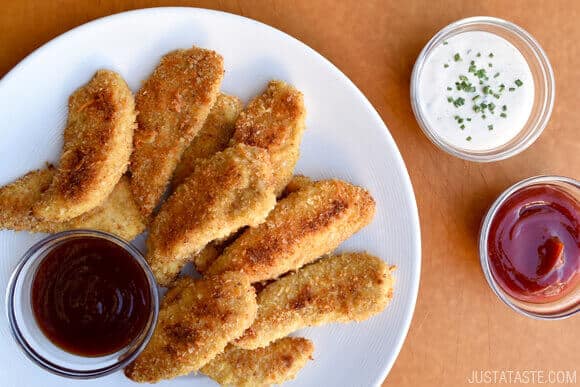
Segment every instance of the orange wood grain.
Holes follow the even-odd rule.
[[[504,188],[522,178],[543,173],[561,174],[580,179],[580,107],[577,96],[580,84],[580,1],[438,1],[418,0],[368,1],[352,0],[240,1],[52,0],[1,0],[0,5],[0,75],[4,74],[27,54],[50,39],[71,28],[96,18],[130,9],[166,5],[194,6],[217,9],[250,17],[269,24],[298,38],[327,57],[352,79],[367,96],[386,122],[406,161],[416,193],[422,228],[423,262],[420,293],[413,322],[402,352],[385,383],[389,386],[449,386],[464,385],[473,370],[485,369],[544,370],[577,369],[580,363],[576,347],[580,340],[579,317],[555,322],[536,321],[519,316],[500,303],[487,287],[479,266],[476,246],[479,223],[487,207]],[[555,109],[548,127],[538,141],[523,154],[502,162],[487,164],[470,163],[446,155],[433,146],[420,131],[413,117],[409,101],[409,82],[412,66],[421,48],[438,29],[457,19],[475,15],[493,15],[513,21],[531,32],[546,50],[555,70],[557,85]]]

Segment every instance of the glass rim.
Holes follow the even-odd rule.
[[[497,282],[492,272],[488,254],[487,243],[491,224],[500,207],[517,191],[523,188],[533,186],[539,184],[548,184],[561,183],[568,184],[580,190],[580,181],[568,177],[556,175],[539,175],[524,179],[512,185],[503,191],[493,203],[490,207],[483,219],[479,235],[479,255],[481,267],[487,282],[489,286],[499,299],[513,310],[525,316],[540,320],[561,320],[572,316],[580,312],[580,308],[566,310],[559,312],[542,314],[533,312],[525,309],[515,304],[506,294]],[[544,304],[548,305],[551,303]]]
[[[6,293],[6,311],[11,334],[22,351],[32,362],[44,369],[56,375],[74,379],[92,379],[110,374],[124,367],[134,360],[144,349],[151,339],[157,323],[159,310],[159,296],[155,278],[147,262],[139,250],[130,243],[113,234],[101,231],[86,229],[75,229],[52,234],[33,244],[23,255],[10,276]],[[104,367],[85,370],[78,370],[61,366],[45,358],[26,340],[18,324],[15,312],[15,296],[16,286],[25,266],[36,253],[40,249],[48,243],[59,239],[64,240],[80,236],[88,236],[111,241],[127,251],[138,264],[145,274],[151,295],[151,308],[148,323],[145,327],[145,334],[141,333],[122,349],[135,347],[123,356],[122,359]]]
[[[419,127],[432,143],[442,150],[452,155],[465,160],[477,162],[492,162],[502,160],[516,155],[522,152],[532,145],[542,133],[548,123],[552,113],[555,99],[555,79],[551,64],[544,50],[531,34],[519,26],[506,20],[489,16],[474,16],[455,21],[439,30],[422,49],[414,65],[411,76],[410,91],[411,106]],[[470,151],[456,147],[442,140],[435,130],[428,124],[418,99],[418,89],[419,79],[428,56],[432,49],[441,42],[449,34],[460,28],[476,24],[485,24],[501,28],[513,33],[526,44],[532,50],[536,62],[541,70],[541,84],[537,86],[545,90],[545,96],[541,102],[541,109],[536,120],[529,122],[521,129],[531,126],[529,133],[518,141],[504,149],[484,151]]]

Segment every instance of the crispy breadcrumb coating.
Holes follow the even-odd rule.
[[[314,346],[311,341],[304,338],[287,337],[278,340],[263,348],[248,350],[241,349],[231,345],[227,347],[224,353],[219,355],[201,369],[202,373],[224,386],[250,387],[284,383],[295,378],[297,373],[301,370],[312,357]]]
[[[69,109],[67,126],[64,131],[64,145],[57,172],[52,180],[50,185],[33,208],[34,215],[40,219],[52,221],[66,221],[78,216],[102,204],[109,195],[127,168],[132,150],[133,136],[136,115],[133,95],[125,82],[118,73],[106,70],[99,70],[87,84],[78,89],[70,96],[68,105]]]
[[[207,158],[220,151],[224,150],[228,145],[233,134],[235,122],[243,106],[241,100],[236,97],[221,93],[212,107],[208,116],[202,128],[185,151],[175,170],[172,181],[173,190],[180,184],[192,173],[197,159]]]
[[[138,126],[135,132],[134,147],[130,166],[132,191],[144,216],[149,217],[161,199],[184,151],[202,127],[218,95],[224,71],[222,57],[214,51],[194,47],[187,50],[177,50],[165,55],[153,73],[146,81],[136,96],[136,106],[139,113],[137,120]]]
[[[162,206],[158,214],[153,220],[147,242],[147,259],[160,285],[168,286],[192,255],[198,252],[210,242],[225,237],[247,225],[256,226],[262,222],[275,204],[274,188],[272,182],[272,171],[268,153],[263,149],[242,144],[238,144],[214,155],[210,158],[199,160],[194,172],[177,189]]]
[[[73,229],[91,229],[113,233],[127,240],[132,240],[145,229],[145,224],[130,191],[129,181],[127,177],[122,177],[108,197],[101,206],[68,221],[64,222],[54,222],[38,220],[32,213],[32,206],[38,201],[42,194],[49,186],[56,172],[55,168],[50,166],[45,169],[30,172],[11,184],[0,188],[0,229],[8,229],[20,231],[53,233]]]
[[[241,338],[233,342],[236,346],[246,349],[252,349],[266,346],[271,342],[302,328],[338,322],[342,323],[365,320],[383,311],[392,298],[394,281],[392,274],[394,269],[378,258],[365,253],[349,253],[341,255],[326,257],[268,285],[258,294],[258,316],[252,325]]]
[[[254,319],[257,311],[256,295],[247,278],[242,273],[227,273],[217,276],[209,276],[202,279],[195,280],[190,277],[183,277],[167,292],[161,304],[156,328],[148,345],[135,361],[125,368],[125,375],[134,381],[152,383],[197,371],[223,351],[228,342],[241,335]]]
[[[226,249],[208,269],[208,273],[218,273],[232,270],[241,271],[249,275],[252,282],[256,282],[275,278],[289,271],[297,269],[306,264],[335,249],[341,243],[370,222],[375,213],[375,202],[369,193],[364,189],[339,180],[322,180],[308,185],[279,201],[264,223],[257,227],[248,229]]]
[[[305,127],[305,117],[306,113],[302,93],[290,85],[282,81],[270,81],[267,87],[262,94],[253,99],[241,113],[235,125],[235,130],[232,142],[237,143],[243,143],[263,148],[269,151],[274,169],[274,174],[276,194],[279,195],[291,178],[294,168],[299,157],[299,148]]]
[[[284,189],[281,196],[282,198],[286,197],[290,194],[306,187],[314,183],[314,182],[311,178],[301,175],[294,175],[288,183]]]

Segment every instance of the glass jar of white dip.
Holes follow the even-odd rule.
[[[549,120],[554,102],[555,86],[553,72],[546,54],[530,34],[512,23],[492,17],[473,17],[454,22],[437,33],[422,50],[415,64],[411,79],[411,100],[413,111],[420,126],[429,139],[440,148],[453,155],[467,160],[485,162],[501,160],[522,152],[538,138]]]

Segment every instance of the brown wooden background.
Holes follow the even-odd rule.
[[[30,52],[52,38],[76,26],[99,17],[131,9],[167,5],[193,6],[217,9],[250,17],[271,25],[301,40],[331,60],[365,93],[389,127],[406,161],[417,197],[422,228],[423,262],[420,293],[412,325],[403,350],[384,385],[391,386],[464,386],[473,369],[555,370],[579,370],[580,319],[552,322],[536,321],[519,316],[500,303],[487,287],[479,266],[476,245],[479,223],[486,209],[502,190],[519,179],[543,173],[560,174],[580,179],[580,1],[441,1],[437,0],[371,1],[358,0],[236,1],[56,0],[0,0],[0,76],[4,74]],[[527,151],[509,160],[485,165],[461,161],[445,154],[434,147],[420,131],[414,119],[409,102],[409,79],[413,64],[421,48],[438,29],[457,19],[475,15],[491,15],[511,20],[531,32],[546,50],[555,70],[557,85],[555,109],[548,127],[539,140]]]

